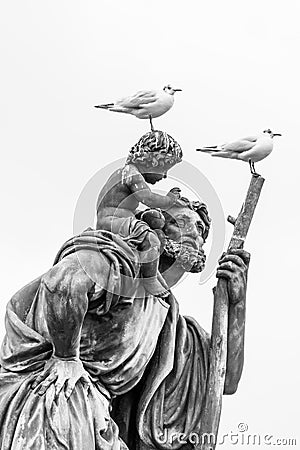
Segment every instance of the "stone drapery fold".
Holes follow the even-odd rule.
[[[1,351],[0,394],[0,450],[30,449],[35,450],[58,449],[89,450],[96,449],[111,450],[127,448],[120,436],[118,428],[110,413],[110,397],[112,393],[100,376],[96,378],[92,370],[93,360],[89,361],[85,368],[92,374],[93,386],[89,395],[80,381],[76,386],[69,400],[65,400],[64,393],[54,400],[54,385],[48,389],[45,395],[40,396],[30,386],[53,353],[53,345],[46,332],[41,331],[46,318],[41,316],[43,297],[41,293],[41,276],[16,293],[7,306],[6,321],[6,333]],[[145,361],[144,374],[139,384],[140,390],[136,404],[134,434],[135,445],[128,448],[145,449],[149,448],[176,449],[182,446],[174,440],[171,446],[167,438],[176,432],[189,433],[199,430],[202,402],[204,397],[208,366],[209,337],[193,319],[180,316],[175,298],[170,294],[165,306],[152,297],[154,313],[163,314],[160,328],[157,332],[155,349],[149,361]],[[123,288],[119,283],[133,283],[138,277],[139,266],[134,247],[108,232],[89,230],[65,243],[57,257],[55,263],[70,254],[87,250],[101,252],[110,263],[111,269],[108,294],[99,304],[97,298],[91,301],[91,312],[96,318],[99,307],[99,318],[109,316],[123,300],[121,294]],[[148,295],[147,300],[135,297],[127,308],[134,308],[134,302],[151,301]],[[134,239],[143,238],[143,230],[138,228]],[[129,443],[129,429],[120,434]],[[147,308],[139,308],[140,319]],[[128,284],[126,293],[135,291]],[[118,275],[125,274],[125,279],[118,280]],[[125,407],[121,414],[129,414]],[[132,376],[129,370],[125,376]]]

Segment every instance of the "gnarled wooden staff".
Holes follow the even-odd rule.
[[[220,278],[214,291],[214,305],[212,329],[210,356],[210,367],[201,424],[200,433],[201,442],[198,448],[202,450],[215,450],[222,404],[222,397],[224,389],[226,371],[227,349],[228,319],[228,307],[229,305],[227,287],[227,281]],[[263,184],[265,180],[260,176],[252,176],[245,201],[236,220],[230,216],[226,219],[234,225],[234,231],[229,244],[228,250],[235,248],[242,249],[250,226]]]

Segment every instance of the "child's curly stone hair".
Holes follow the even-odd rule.
[[[126,165],[130,163],[155,167],[159,166],[163,166],[166,164],[174,165],[182,161],[182,150],[179,144],[169,135],[165,132],[159,130],[155,130],[147,133],[141,137],[137,143],[132,148],[126,161]]]

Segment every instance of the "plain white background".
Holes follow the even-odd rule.
[[[86,184],[100,168],[124,156],[141,135],[150,129],[146,121],[94,109],[93,104],[111,101],[141,89],[160,88],[169,83],[184,90],[176,96],[174,109],[155,121],[156,127],[166,130],[182,144],[185,160],[199,168],[215,189],[226,215],[238,213],[250,179],[248,166],[242,162],[216,159],[194,152],[197,146],[220,143],[269,128],[284,135],[276,140],[273,154],[256,167],[267,178],[245,248],[252,254],[248,288],[245,367],[238,392],[233,396],[224,398],[220,435],[237,431],[239,422],[247,424],[249,434],[273,435],[277,438],[300,438],[297,428],[299,413],[299,291],[298,287],[299,157],[298,129],[299,125],[299,6],[296,1],[228,1],[224,2],[132,1],[121,2],[97,1],[59,1],[17,0],[2,3],[0,12],[1,82],[1,217],[1,337],[4,333],[5,305],[14,292],[49,268],[60,245],[73,234],[73,217],[78,198]],[[204,328],[210,331],[214,277],[201,286],[197,275],[191,275],[174,290],[182,312],[195,317]],[[242,443],[232,445],[228,442],[223,448],[243,448]],[[226,239],[228,243],[232,229],[228,223]],[[159,189],[167,188],[169,182],[161,182]],[[249,448],[270,448],[264,444]]]

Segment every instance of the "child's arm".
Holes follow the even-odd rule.
[[[166,210],[173,206],[177,202],[178,196],[170,191],[166,196],[158,194],[152,192],[141,173],[137,170],[135,166],[131,165],[127,165],[123,170],[123,183],[127,185],[130,190],[134,195],[138,201],[142,203],[151,208],[160,208]]]

